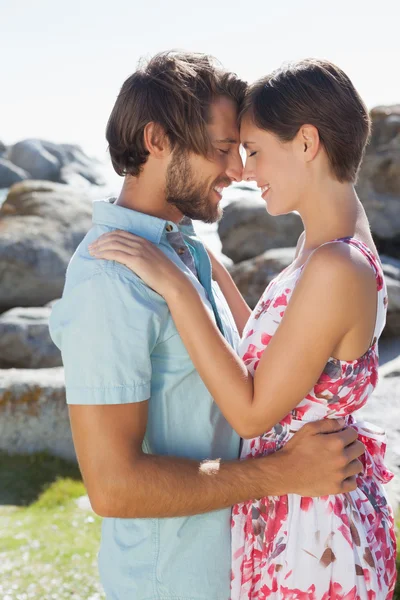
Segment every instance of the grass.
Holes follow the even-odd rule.
[[[27,600],[31,598],[43,600],[99,600],[105,598],[99,582],[97,566],[97,553],[99,548],[101,519],[91,512],[78,507],[75,500],[86,493],[77,465],[43,454],[28,456],[10,456],[0,453],[0,599],[5,600]]]
[[[97,566],[97,554],[100,542],[100,529],[101,519],[91,512],[78,507],[76,499],[86,494],[79,470],[76,465],[44,453],[32,455],[11,456],[0,452],[0,599],[5,600],[27,600],[33,598],[37,600],[98,600],[106,598],[99,582]],[[394,600],[400,600],[400,582],[398,580]],[[400,573],[400,554],[397,563]],[[400,532],[400,514],[397,523]]]

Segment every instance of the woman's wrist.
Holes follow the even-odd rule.
[[[172,303],[176,303],[189,297],[194,293],[197,293],[194,287],[190,281],[186,276],[181,274],[179,277],[170,279],[167,285],[165,290],[162,295],[168,304]]]

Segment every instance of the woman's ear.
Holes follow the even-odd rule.
[[[154,122],[150,122],[146,124],[143,134],[145,146],[151,156],[155,158],[165,158],[170,152],[170,144],[167,136],[162,126]]]
[[[311,125],[303,125],[300,129],[298,133],[298,141],[305,160],[307,162],[313,161],[318,152],[320,145],[320,139],[318,130],[315,126]]]

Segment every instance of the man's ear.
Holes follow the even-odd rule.
[[[170,152],[170,144],[164,129],[160,124],[153,122],[148,122],[144,128],[143,137],[145,146],[150,155],[156,158],[165,158]]]
[[[320,139],[318,130],[315,126],[311,125],[303,125],[300,129],[297,135],[300,150],[303,154],[305,161],[309,162],[313,160],[317,154],[320,147]]]

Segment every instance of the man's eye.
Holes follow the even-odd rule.
[[[229,150],[227,150],[219,149],[220,152],[224,154],[228,154],[229,152]]]
[[[257,151],[255,151],[251,153],[250,152],[249,157],[252,157],[256,155],[257,153]]]

